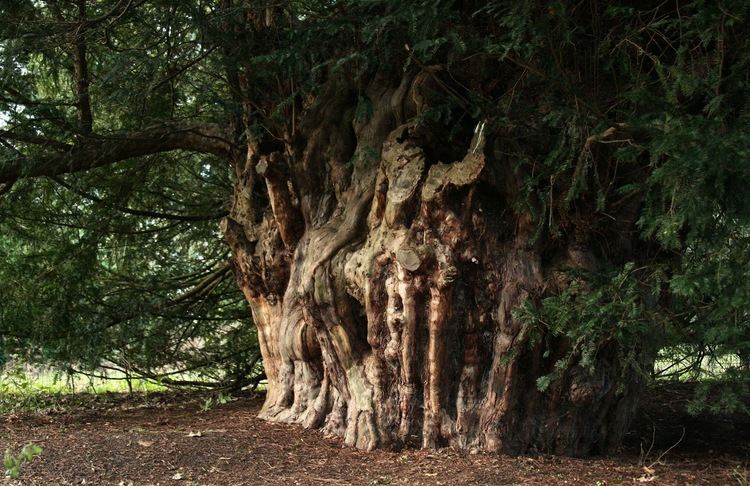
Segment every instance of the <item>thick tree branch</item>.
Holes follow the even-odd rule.
[[[229,134],[225,128],[216,124],[202,123],[179,123],[152,127],[141,131],[124,134],[119,136],[93,137],[66,151],[58,151],[32,156],[21,156],[0,162],[0,181],[7,182],[27,177],[49,176],[84,171],[133,158],[175,150],[184,150],[210,154],[225,158],[230,158],[234,149],[233,144],[228,140]]]
[[[89,86],[89,78],[88,65],[86,57],[87,46],[86,45],[86,0],[78,0],[77,4],[79,20],[80,23],[74,33],[73,44],[74,50],[73,54],[74,66],[74,86],[75,94],[77,99],[76,104],[78,111],[79,127],[83,133],[87,134],[92,132],[93,122],[93,117],[90,103]]]

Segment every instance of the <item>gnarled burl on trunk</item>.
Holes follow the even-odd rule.
[[[235,161],[236,181],[232,210],[222,227],[234,255],[237,277],[253,312],[268,380],[267,397],[260,416],[267,420],[300,424],[344,437],[346,444],[365,449],[395,446],[454,447],[516,453],[539,451],[575,455],[612,451],[618,445],[631,419],[642,382],[636,373],[625,370],[612,351],[598,353],[593,372],[572,364],[544,393],[537,388],[537,379],[549,373],[571,345],[553,336],[545,340],[551,351],[529,341],[529,327],[512,312],[526,301],[556,292],[564,285],[557,270],[564,266],[595,267],[600,256],[586,247],[586,228],[555,240],[538,235],[530,214],[513,204],[525,177],[505,154],[501,133],[474,119],[462,145],[447,137],[448,128],[421,117],[436,87],[434,74],[424,70],[394,82],[378,77],[359,89],[346,79],[331,78],[305,109],[294,137],[273,143],[251,141],[243,157]],[[372,105],[368,118],[357,117],[356,104],[365,95]],[[618,217],[619,224],[633,225],[633,214]]]

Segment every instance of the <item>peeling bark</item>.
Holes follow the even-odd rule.
[[[530,328],[512,312],[529,299],[538,299],[560,287],[554,270],[561,263],[582,266],[595,265],[594,253],[579,239],[533,242],[534,226],[529,215],[511,205],[521,179],[495,150],[494,134],[479,120],[460,160],[434,161],[434,154],[457,152],[456,147],[441,148],[439,129],[418,123],[418,113],[429,104],[429,77],[407,75],[396,83],[376,78],[364,89],[374,108],[368,121],[354,120],[354,88],[334,78],[305,113],[297,140],[267,153],[252,146],[247,159],[236,161],[237,177],[232,211],[222,226],[234,256],[237,279],[250,304],[268,377],[268,394],[260,417],[273,421],[298,423],[344,437],[346,444],[365,449],[403,445],[444,446],[516,453],[540,451],[572,455],[612,452],[626,430],[642,383],[634,373],[622,379],[627,370],[608,352],[599,356],[593,374],[573,366],[547,392],[538,391],[535,380],[548,373],[567,345],[560,340],[557,352],[545,357],[540,344],[529,343]],[[249,198],[259,177],[264,178],[268,207],[252,207]]]

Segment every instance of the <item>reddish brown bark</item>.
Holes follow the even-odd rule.
[[[82,133],[87,134],[92,132],[93,126],[93,117],[91,107],[89,88],[89,72],[87,58],[87,53],[86,32],[87,28],[86,7],[86,0],[77,0],[76,5],[78,13],[77,18],[78,23],[76,28],[73,33],[73,71],[74,91],[77,99],[76,104],[78,112],[79,127]]]
[[[512,312],[524,303],[560,289],[554,270],[562,265],[583,266],[597,259],[579,238],[555,240],[552,252],[533,238],[535,227],[528,213],[517,211],[512,204],[522,179],[502,157],[501,140],[480,121],[457,160],[437,160],[435,154],[457,153],[456,147],[445,147],[439,127],[419,123],[419,114],[429,103],[430,75],[418,74],[394,83],[375,78],[364,90],[374,109],[368,121],[355,119],[353,89],[340,79],[331,79],[302,117],[299,134],[280,151],[278,145],[266,154],[260,144],[250,144],[247,157],[236,163],[238,175],[233,207],[222,228],[234,254],[239,283],[250,303],[268,376],[268,395],[260,416],[275,421],[298,423],[343,436],[347,444],[365,449],[398,445],[445,446],[518,453],[536,451],[575,455],[613,451],[627,428],[641,384],[638,376],[625,370],[612,353],[601,352],[593,373],[572,366],[545,392],[538,391],[535,380],[549,372],[568,344],[558,338],[556,351],[544,357],[542,345],[529,343],[530,328]],[[258,205],[250,199],[260,176],[264,179],[268,203]]]

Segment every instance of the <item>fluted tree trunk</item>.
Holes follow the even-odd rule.
[[[407,445],[462,448],[517,453],[536,451],[576,455],[611,451],[618,445],[634,411],[642,379],[618,361],[614,342],[597,355],[592,372],[572,363],[543,393],[536,385],[571,348],[565,339],[548,335],[549,352],[539,341],[531,342],[529,324],[513,314],[523,303],[558,291],[566,284],[557,271],[564,267],[595,268],[598,257],[586,247],[586,235],[551,241],[536,236],[531,214],[513,205],[525,177],[502,154],[503,138],[479,120],[460,146],[446,142],[447,128],[420,119],[438,85],[432,72],[423,70],[394,81],[385,77],[372,79],[363,91],[373,106],[366,120],[355,115],[359,92],[344,78],[331,78],[303,114],[297,135],[285,144],[249,143],[246,156],[235,163],[237,175],[232,210],[222,227],[234,255],[238,281],[252,309],[268,378],[268,392],[260,416],[267,420],[300,424],[344,437],[346,444],[365,449]]]

